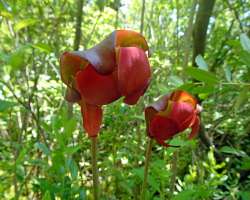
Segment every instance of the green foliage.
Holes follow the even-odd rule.
[[[250,100],[250,62],[249,15],[250,2],[245,0],[239,1],[229,1],[231,8],[224,1],[217,1],[209,26],[205,54],[194,58],[195,63],[191,63],[191,39],[186,38],[191,13],[192,1],[176,1],[148,0],[145,5],[144,28],[143,32],[150,46],[150,63],[152,67],[152,79],[148,90],[137,106],[129,107],[120,100],[104,107],[104,118],[98,144],[98,162],[102,199],[138,199],[143,177],[144,154],[146,141],[145,125],[143,109],[160,96],[177,88],[187,90],[201,99],[203,110],[201,115],[204,133],[194,140],[187,140],[188,131],[168,142],[180,148],[166,148],[154,144],[150,166],[148,188],[146,196],[149,200],[182,199],[198,200],[209,199],[239,199],[246,200],[250,199],[250,142],[249,138],[250,128]],[[0,65],[0,199],[35,199],[52,200],[57,199],[78,200],[93,199],[91,192],[92,179],[90,149],[90,143],[83,129],[79,107],[75,104],[70,118],[67,104],[64,99],[65,89],[60,79],[59,64],[59,57],[62,52],[73,50],[75,33],[77,5],[76,1],[50,0],[43,1],[33,0],[20,1],[12,0],[0,0]],[[94,0],[96,1],[84,1],[82,19],[80,49],[89,48],[98,42],[117,27],[121,29],[127,28],[140,31],[142,1]],[[178,153],[176,175],[172,167],[176,150]],[[172,176],[176,176],[173,191],[170,192]],[[184,63],[187,55],[188,62]],[[243,28],[239,30],[239,23]]]

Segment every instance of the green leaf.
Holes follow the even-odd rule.
[[[241,169],[245,170],[249,170],[250,168],[250,157],[247,157],[244,159],[243,160],[241,163]]]
[[[78,168],[76,163],[72,158],[70,164],[69,168],[70,166],[70,171],[72,179],[76,179],[78,174]]]
[[[243,63],[249,67],[250,67],[250,52],[244,51],[240,51],[239,54],[240,59]]]
[[[240,41],[243,48],[245,50],[249,52],[250,52],[250,40],[247,35],[248,34],[242,33],[240,36]]]
[[[27,54],[28,56],[29,45],[24,45],[22,46],[10,54],[8,58],[7,63],[8,64],[12,67],[13,70],[16,70],[24,66],[25,66],[25,59]]]
[[[208,65],[207,64],[201,55],[197,55],[199,56],[196,56],[195,61],[198,67],[198,68],[203,70],[208,71]]]
[[[43,200],[51,200],[50,190],[49,192],[48,189],[42,199]]]
[[[32,47],[44,52],[48,53],[52,52],[52,50],[50,46],[46,44],[42,43],[36,43],[38,44],[33,44],[31,45]]]
[[[174,75],[172,75],[168,77],[169,82],[172,84],[177,87],[182,85],[183,84],[183,80],[179,77]]]
[[[0,14],[0,16],[10,19],[13,19],[13,16],[10,12],[6,11],[1,11]]]
[[[225,76],[227,81],[230,82],[232,81],[232,75],[230,67],[227,65],[224,67]]]
[[[3,112],[7,111],[11,108],[14,108],[12,107],[16,105],[16,103],[14,102],[7,101],[3,100],[0,100],[0,113]]]
[[[27,152],[27,149],[25,148],[23,148],[19,154],[17,160],[16,161],[16,165],[18,165],[22,163],[24,159]]]
[[[143,179],[144,169],[142,168],[136,168],[132,170],[132,173],[138,178],[142,181]]]
[[[245,156],[246,155],[245,152],[239,150],[232,147],[227,146],[223,146],[220,150],[220,152],[231,154],[239,156]]]
[[[45,144],[38,142],[36,144],[35,142],[35,147],[40,150],[46,155],[48,156],[50,153],[49,149],[48,148]]]
[[[19,21],[14,27],[15,31],[18,31],[29,26],[33,25],[39,21],[35,19],[26,19]]]
[[[79,200],[85,200],[86,198],[86,190],[85,190],[81,188],[79,192]]]
[[[238,111],[243,105],[244,104],[248,101],[248,93],[249,89],[248,87],[244,87],[244,89],[240,92],[239,96],[236,97],[235,106],[234,104],[235,111]]]
[[[193,67],[189,67],[185,69],[186,74],[187,74],[197,80],[200,81],[204,82],[208,84],[218,84],[219,82],[218,78],[212,73],[204,70]]]
[[[248,191],[240,191],[239,193],[242,199],[243,200],[249,200],[250,198],[250,192]]]
[[[64,150],[65,153],[71,155],[77,152],[81,147],[79,146],[72,146],[68,147],[65,147]]]
[[[208,94],[213,93],[215,88],[214,87],[213,85],[201,85],[203,86],[198,86],[193,89],[192,92],[192,93],[197,94]]]

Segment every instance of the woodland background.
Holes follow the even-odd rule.
[[[187,141],[187,134],[181,134],[170,142],[181,148],[164,148],[154,143],[150,171],[147,198],[151,200],[169,199],[182,200],[218,199],[232,200],[236,199],[249,200],[250,196],[250,67],[250,0],[134,0],[130,1],[114,0],[0,0],[0,199],[40,199],[44,200],[57,199],[91,199],[91,186],[90,143],[82,127],[79,106],[68,105],[64,99],[65,88],[60,79],[59,68],[59,58],[61,53],[65,51],[90,48],[115,29],[132,29],[142,33],[149,43],[151,55],[150,59],[153,75],[150,87],[137,106],[129,107],[120,100],[105,107],[105,115],[99,141],[98,166],[100,170],[100,184],[103,199],[137,199],[143,178],[143,169],[146,138],[143,108],[155,100],[159,96],[178,88],[184,89],[200,97],[203,106],[201,131],[195,140]]]

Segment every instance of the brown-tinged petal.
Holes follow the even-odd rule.
[[[144,91],[147,86],[150,79],[151,73],[150,68],[147,57],[145,53],[142,49],[135,47],[123,47],[119,49],[118,56],[118,87],[122,95],[123,96],[127,97],[139,92],[140,91]]]
[[[113,72],[116,67],[115,48],[115,31],[108,36],[108,37],[98,44],[92,48],[85,51],[78,51],[73,53],[84,59],[88,60],[96,70],[98,72],[102,74],[107,74]]]
[[[96,71],[90,63],[89,65],[82,70],[79,71],[76,75],[76,80],[77,88],[81,95],[84,100],[85,101],[89,104],[96,105],[102,105],[107,104],[112,102],[120,97],[120,94],[117,87],[117,73],[115,72],[112,73],[107,75],[102,75],[96,72]]]
[[[78,56],[73,53],[68,52],[64,52],[60,58],[60,68],[61,78],[64,83],[71,88],[74,87],[74,79],[76,74],[79,70],[84,68],[88,63],[87,61]]]
[[[144,50],[144,51],[148,51],[149,49],[148,45],[145,39],[141,34],[131,30],[117,30],[116,33],[116,37],[115,46],[118,47],[138,47]]]
[[[118,30],[113,32],[101,42],[92,48],[88,50],[84,51],[78,51],[73,54],[77,55],[90,62],[92,65],[97,71],[98,72],[102,74],[106,74],[110,73],[115,70],[117,66],[115,50],[116,47],[138,47],[146,51],[148,50],[148,46],[146,41],[142,35],[136,32],[127,30]]]
[[[81,105],[81,110],[83,121],[83,126],[87,133],[89,137],[96,137],[98,134],[100,130],[100,128],[102,121],[102,110],[100,106],[93,105],[87,104],[86,103],[82,101],[80,105]]]
[[[67,87],[65,98],[68,102],[75,103],[81,100],[81,96],[80,94],[76,89]]]
[[[170,98],[172,101],[179,102],[183,102],[191,104],[195,109],[197,102],[198,101],[194,98],[196,97],[194,97],[185,91],[181,90],[177,90],[173,92],[172,91]]]

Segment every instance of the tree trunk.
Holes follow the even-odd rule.
[[[75,30],[75,36],[73,49],[76,51],[79,50],[80,43],[82,34],[81,27],[82,22],[82,18],[83,12],[82,13],[83,4],[83,0],[78,0],[77,3],[76,21]],[[72,103],[68,103],[68,118],[72,118],[73,112],[73,105]]]
[[[78,0],[77,3],[77,8],[76,19],[75,34],[74,45],[73,49],[77,51],[79,49],[82,33],[81,29],[82,19],[83,11],[82,13],[83,4],[83,0]]]
[[[212,13],[215,2],[215,0],[200,0],[198,6],[199,4],[199,6],[194,27],[193,40],[193,58],[192,63],[193,61],[193,66],[196,66],[195,60],[196,56],[200,54],[201,55],[203,56],[205,51],[206,41],[207,32],[209,21],[210,18]]]

